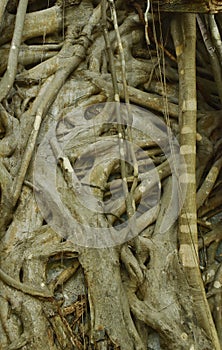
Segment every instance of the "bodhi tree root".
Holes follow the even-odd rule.
[[[217,15],[198,15],[198,30],[194,14],[166,15],[142,2],[104,1],[49,1],[47,7],[44,1],[7,0],[0,4],[0,75],[0,233],[1,237],[0,298],[0,349],[44,349],[48,350],[75,349],[157,350],[174,349],[220,350],[222,329],[221,216],[222,201],[221,190],[221,66],[221,26]],[[50,177],[46,168],[54,158],[56,190],[37,181],[45,173]],[[184,159],[183,169],[177,169],[177,159],[176,136]],[[58,193],[63,208],[68,208],[71,215],[70,221],[64,220],[62,208],[55,200]],[[46,148],[40,148],[54,124],[56,129]],[[152,132],[148,136],[145,129],[152,115]],[[94,228],[99,230],[98,242],[92,244]],[[171,197],[178,177],[180,181],[177,194]],[[209,53],[209,38],[217,49]],[[72,227],[72,217],[79,227]],[[43,163],[36,161],[40,153]],[[57,230],[53,225],[52,218],[56,220]],[[79,180],[84,191],[79,190]]]

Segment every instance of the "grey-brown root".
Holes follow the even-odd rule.
[[[106,108],[91,105],[113,100],[113,87],[110,64],[101,27],[101,9],[98,1],[30,1],[23,28],[19,17],[24,17],[24,8],[16,14],[17,0],[4,1],[0,4],[0,74],[5,77],[1,79],[0,106],[0,205],[1,253],[0,286],[0,346],[2,350],[22,349],[71,350],[114,350],[179,349],[212,350],[213,345],[205,331],[209,324],[206,317],[201,320],[197,305],[202,305],[202,298],[192,292],[178,254],[178,227],[177,222],[164,233],[160,230],[171,198],[171,160],[155,142],[142,132],[132,130],[133,142],[144,151],[137,158],[141,177],[135,181],[132,173],[125,173],[128,189],[137,184],[132,192],[136,207],[140,204],[142,193],[148,196],[159,181],[162,187],[160,203],[149,213],[146,206],[136,219],[138,238],[112,248],[82,248],[48,226],[47,221],[54,209],[54,193],[50,193],[44,219],[35,201],[40,189],[33,181],[33,172],[46,170],[33,168],[34,155],[53,122],[57,122],[57,136],[61,143],[63,154],[54,140],[50,140],[50,146],[56,159],[60,154],[57,170],[57,190],[64,204],[83,227],[76,237],[84,236],[84,224],[99,228],[101,232],[125,221],[126,204],[122,194],[119,162],[115,157],[118,150],[118,131],[113,117],[105,124]],[[196,74],[193,60],[190,85],[183,78],[184,62],[179,62],[180,71],[178,75],[176,55],[181,55],[183,46],[175,44],[176,50],[169,35],[170,17],[148,15],[150,47],[146,45],[143,14],[146,10],[143,3],[117,1],[115,30],[107,8],[106,28],[116,76],[116,90],[121,100],[129,97],[130,102],[156,112],[156,121],[167,115],[172,131],[179,136],[187,120],[178,123],[178,103],[183,107],[182,100],[187,102],[186,86],[193,86],[192,95],[194,97],[197,82],[197,124],[193,118],[195,113],[185,109],[186,116],[192,119],[192,144],[198,146],[191,165],[195,177],[194,157],[198,156],[196,168],[198,221],[194,220],[198,225],[198,238],[195,231],[195,242],[198,246],[203,281],[216,329],[222,343],[221,270],[221,225],[216,214],[221,215],[222,198],[221,153],[221,68],[218,64],[221,53],[221,14],[209,18],[201,16],[203,39],[198,31]],[[115,200],[107,205],[107,215],[89,210],[84,204],[85,198],[80,196],[73,180],[75,172],[98,200],[104,203],[113,195]],[[211,57],[206,35],[209,28],[216,49]],[[68,137],[70,131],[74,134],[68,148],[63,149],[63,138]],[[178,199],[174,198],[168,218],[171,223]],[[129,228],[124,227],[116,233],[126,237]],[[74,113],[81,105],[87,114]],[[182,146],[190,146],[187,134]],[[84,173],[93,164],[89,178]],[[148,170],[151,163],[155,165],[156,172]],[[161,24],[163,29],[165,48],[161,38]],[[20,26],[18,31],[14,29],[16,19]],[[194,197],[196,187],[190,183]],[[126,77],[128,96],[123,81]],[[148,122],[143,110],[144,125]],[[26,6],[26,0],[21,0],[20,5]],[[122,40],[115,40],[118,32]],[[90,121],[94,122],[93,128],[89,127]],[[163,137],[165,131],[161,130],[159,135]],[[86,246],[91,242],[85,237]],[[110,239],[102,236],[105,243]],[[179,83],[182,93],[178,93]]]

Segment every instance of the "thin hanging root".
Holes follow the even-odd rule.
[[[130,198],[126,178],[127,180],[127,176],[126,165],[125,161],[123,158],[125,153],[123,141],[125,137],[124,120],[122,120],[120,110],[120,103],[119,105],[120,99],[119,90],[117,80],[117,76],[115,68],[114,60],[107,28],[106,9],[106,1],[104,0],[102,3],[102,10],[103,20],[102,18],[104,32],[104,36],[107,47],[108,57],[109,55],[109,61],[112,78],[114,94],[114,100],[116,103],[114,107],[115,109],[115,113],[117,117],[117,125],[118,133],[119,151],[121,156],[120,159],[120,164],[123,188],[124,195],[126,199],[127,213],[133,212],[132,204]]]
[[[121,117],[121,113],[120,108],[116,106],[117,110],[118,133],[119,137],[119,145],[120,155],[124,154],[125,152],[129,152],[132,160],[133,166],[133,183],[130,191],[129,192],[127,181],[127,175],[126,162],[121,158],[120,162],[121,166],[121,174],[123,182],[123,190],[125,198],[126,208],[126,212],[129,219],[132,218],[135,213],[135,206],[134,195],[138,182],[138,166],[135,154],[133,147],[132,132],[132,125],[133,119],[131,110],[130,105],[129,93],[128,88],[126,77],[126,65],[123,47],[119,30],[116,11],[115,4],[113,0],[109,0],[110,7],[119,50],[120,54],[121,62],[122,79],[123,85],[124,97],[126,105],[126,110],[127,114],[126,119],[127,128],[125,129],[123,125],[125,124]],[[136,253],[139,260],[140,260],[140,244],[138,238],[135,234],[137,231],[136,223],[135,219],[131,221],[130,230],[132,231],[135,238]],[[129,141],[126,151],[124,151],[124,147],[123,140],[125,139]],[[115,83],[115,86],[118,88],[117,80],[115,71],[113,71]],[[119,90],[118,91],[118,102],[120,101]],[[143,268],[143,264],[141,262],[140,266]],[[142,274],[142,271],[139,272]],[[139,280],[140,278],[138,273]]]
[[[109,0],[111,12],[113,19],[114,28],[116,33],[117,41],[121,59],[121,63],[122,77],[123,85],[124,89],[125,101],[128,105],[129,101],[129,97],[127,85],[126,76],[126,66],[123,48],[119,30],[115,5],[113,0]]]
[[[102,0],[102,23],[104,39],[105,39],[106,49],[108,54],[110,71],[111,71],[112,80],[114,93],[114,101],[119,102],[120,100],[119,96],[119,92],[116,75],[114,60],[112,51],[111,46],[110,38],[109,37],[107,24],[106,9],[106,0]]]
[[[121,60],[122,79],[123,83],[124,95],[126,104],[127,114],[127,128],[125,132],[125,136],[129,141],[130,142],[129,147],[130,154],[132,158],[133,164],[133,171],[134,179],[131,190],[131,195],[133,195],[138,183],[138,166],[134,150],[133,148],[132,131],[131,125],[133,120],[130,104],[129,94],[126,76],[126,65],[122,43],[120,34],[117,20],[117,16],[114,3],[113,0],[110,1],[111,5],[111,11],[113,18],[114,26],[116,34]],[[132,208],[135,208],[135,204],[131,198],[132,202]]]
[[[150,8],[150,0],[147,0],[147,6],[146,10],[144,14],[145,28],[145,37],[147,45],[148,45],[149,47],[150,43],[148,28],[148,16]]]

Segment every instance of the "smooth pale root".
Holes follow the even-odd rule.
[[[198,260],[197,254],[198,250],[198,247],[194,248],[194,246],[190,246],[189,244],[181,244],[179,251],[179,253],[182,263],[184,267],[193,268],[197,266]]]
[[[184,100],[182,106],[183,111],[196,111],[196,99],[186,99],[188,100]]]
[[[34,125],[34,130],[37,131],[39,130],[42,118],[41,115],[36,115]]]
[[[192,233],[197,231],[197,227],[196,224],[191,224],[187,225],[180,225],[180,231],[183,233],[189,233],[193,232]]]
[[[191,174],[185,173],[186,174],[182,174],[179,178],[181,183],[196,183],[196,179],[195,174]]]
[[[216,287],[217,289],[221,287],[222,287],[221,283],[219,281],[215,281],[213,285],[215,289]]]
[[[73,169],[68,158],[67,157],[63,157],[62,159],[63,161],[64,169],[67,170],[67,171],[72,173],[73,171]]]
[[[196,152],[196,147],[188,145],[183,145],[180,147],[180,151],[182,155],[189,154],[195,154]]]

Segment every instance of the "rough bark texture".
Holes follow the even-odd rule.
[[[164,15],[160,11],[194,11],[199,3],[199,12],[218,11],[221,5],[217,2],[165,2],[158,7],[155,2],[133,1],[108,1],[76,0],[62,1],[8,0],[0,3],[0,102],[0,350],[22,349],[45,350],[82,349],[117,350],[220,350],[222,346],[222,242],[221,210],[222,206],[221,79],[221,15],[204,15],[183,14]]]

